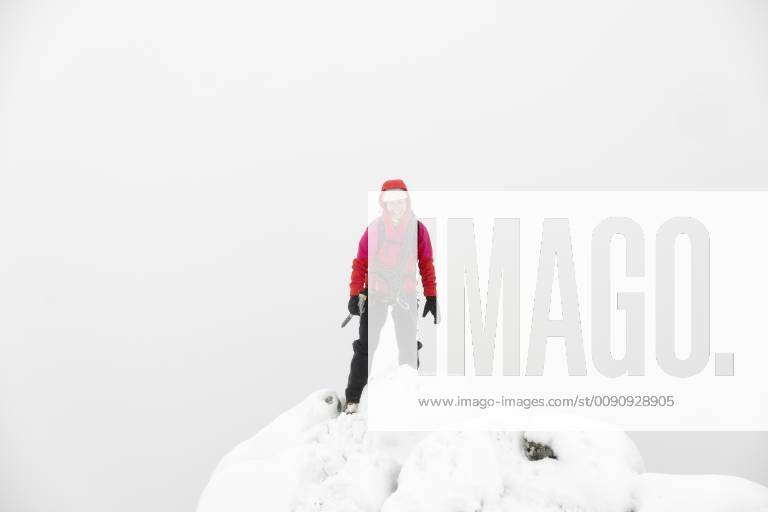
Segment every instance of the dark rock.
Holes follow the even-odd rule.
[[[551,447],[547,445],[539,443],[523,438],[524,444],[524,451],[528,460],[533,461],[538,461],[546,458],[557,459],[557,457]]]

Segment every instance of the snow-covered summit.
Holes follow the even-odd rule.
[[[340,400],[333,391],[322,390],[312,394],[225,456],[214,472],[199,501],[198,512],[375,512],[682,512],[768,512],[768,488],[740,478],[720,476],[675,476],[644,473],[642,458],[633,442],[621,431],[574,432],[436,432],[432,433],[368,432],[365,411],[355,415],[340,415]]]

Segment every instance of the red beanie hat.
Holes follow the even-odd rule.
[[[401,179],[391,179],[385,181],[381,187],[381,191],[400,189],[406,191],[408,190],[403,180]]]
[[[385,195],[397,194],[397,192],[390,192],[390,194],[387,194],[387,192],[392,191],[396,191],[400,190],[405,192],[403,194],[404,198],[408,199],[407,188],[403,180],[401,179],[391,179],[384,182],[381,188],[381,192],[379,198],[379,202],[380,206],[384,206],[385,199]],[[410,208],[410,201],[409,206]]]

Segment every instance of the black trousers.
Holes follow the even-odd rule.
[[[370,365],[379,342],[381,331],[385,324],[390,310],[394,325],[396,338],[398,346],[398,360],[400,365],[407,364],[417,369],[418,363],[417,349],[421,346],[416,340],[417,304],[415,298],[407,301],[408,308],[404,308],[397,303],[389,305],[384,303],[371,301],[360,318],[359,337],[353,344],[353,353],[347,387],[345,393],[348,402],[359,402],[363,389],[367,383]]]

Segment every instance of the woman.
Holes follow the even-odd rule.
[[[438,319],[436,285],[432,246],[427,229],[413,214],[406,185],[401,179],[384,181],[379,199],[382,213],[365,231],[359,243],[357,257],[353,260],[348,309],[351,314],[360,316],[359,339],[352,344],[354,349],[346,393],[345,413],[357,413],[361,393],[367,382],[369,370],[369,348],[374,353],[388,313],[391,309],[398,346],[400,363],[417,367],[416,317],[417,311],[417,288],[416,267],[420,273],[423,290],[426,299],[423,316],[431,313],[436,324]],[[364,304],[361,316],[360,303]],[[360,301],[360,295],[365,296],[365,300]]]

